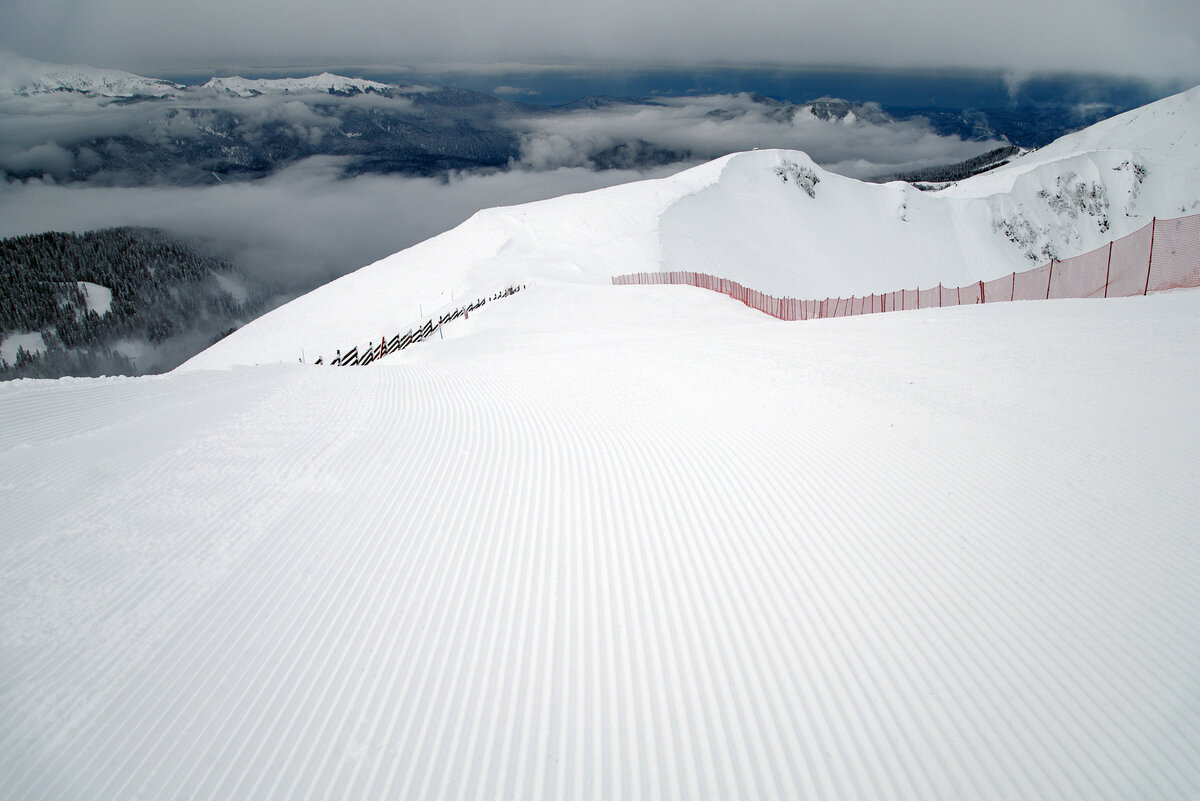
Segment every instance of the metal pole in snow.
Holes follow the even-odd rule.
[[[1148,294],[1148,289],[1153,258],[1153,249],[1155,234],[1156,222],[1156,218],[1152,218],[1151,232],[1150,251],[1148,259],[1146,282],[1143,295]]]
[[[1113,245],[1113,241],[1110,240],[1106,270],[1106,277],[1103,297],[1107,299],[1107,293],[1109,284],[1111,265],[1111,260]]]

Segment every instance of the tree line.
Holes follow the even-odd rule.
[[[47,349],[41,354],[21,353],[11,364],[0,359],[0,378],[147,372],[112,347],[122,339],[158,346],[183,336],[212,340],[245,322],[262,306],[264,298],[253,290],[241,302],[222,287],[217,275],[227,276],[243,285],[249,284],[237,268],[226,261],[204,253],[158,229],[123,227],[79,233],[51,232],[0,239],[0,339],[15,333],[41,333]],[[94,283],[111,291],[111,304],[102,314],[96,309],[97,298],[89,299],[79,282]]]

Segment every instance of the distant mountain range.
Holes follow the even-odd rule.
[[[60,109],[71,114],[73,125],[62,130],[38,130],[39,143],[21,142],[31,148],[48,141],[67,154],[67,169],[56,172],[50,158],[0,159],[1,175],[11,179],[38,177],[49,172],[57,179],[111,185],[171,184],[191,185],[260,178],[301,159],[317,155],[350,157],[347,173],[397,173],[427,176],[457,169],[499,168],[517,155],[517,135],[496,123],[497,114],[516,110],[487,95],[461,90],[397,86],[327,74],[295,79],[253,80],[217,77],[200,86],[187,86],[117,71],[41,64],[22,59],[15,70],[5,67],[0,85],[0,111],[37,117],[47,109]]]
[[[324,73],[302,78],[252,79],[219,76],[199,85],[186,85],[115,70],[49,64],[0,53],[0,114],[23,118],[22,127],[0,143],[0,178],[22,180],[50,175],[57,181],[86,181],[98,185],[197,185],[260,178],[310,156],[342,157],[344,174],[444,175],[451,171],[498,170],[520,163],[530,128],[554,130],[561,122],[588,112],[609,113],[662,106],[662,99],[588,97],[554,108],[514,102],[467,89],[394,84]],[[754,95],[754,114],[775,123],[780,134],[791,134],[789,122],[801,115],[823,121],[884,126],[900,121],[924,120],[937,135],[1025,148],[1039,146],[1112,112],[1104,106],[1064,118],[1062,110],[1036,107],[953,111],[912,107],[888,109],[829,97],[794,104]],[[579,144],[579,161],[594,169],[641,169],[708,159],[743,147],[656,141],[631,123],[629,129]],[[746,109],[714,109],[707,122],[734,121]],[[768,130],[759,146],[796,146],[796,141],[772,141]]]

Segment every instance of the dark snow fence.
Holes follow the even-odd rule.
[[[423,325],[411,329],[404,334],[395,334],[390,339],[384,336],[377,345],[369,345],[360,350],[356,345],[329,362],[329,366],[365,366],[387,355],[428,338],[442,326],[468,314],[489,302],[508,297],[523,289],[525,285],[509,287],[494,294],[489,298],[482,298],[426,321]],[[323,359],[318,359],[316,364],[324,364]]]
[[[1123,297],[1181,288],[1200,287],[1200,214],[1169,220],[1154,220],[1144,228],[1090,252],[989,281],[980,281],[959,287],[930,287],[853,297],[806,300],[778,298],[743,286],[737,282],[701,273],[683,271],[629,274],[612,277],[615,285],[650,284],[685,284],[726,294],[752,308],[783,320],[819,319],[904,310],[1020,300]]]

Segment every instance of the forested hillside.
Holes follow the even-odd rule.
[[[0,239],[0,378],[55,377],[66,375],[135,374],[164,371],[251,318],[262,307],[263,298],[231,263],[205,254],[152,228],[114,228],[80,234],[55,232]]]

